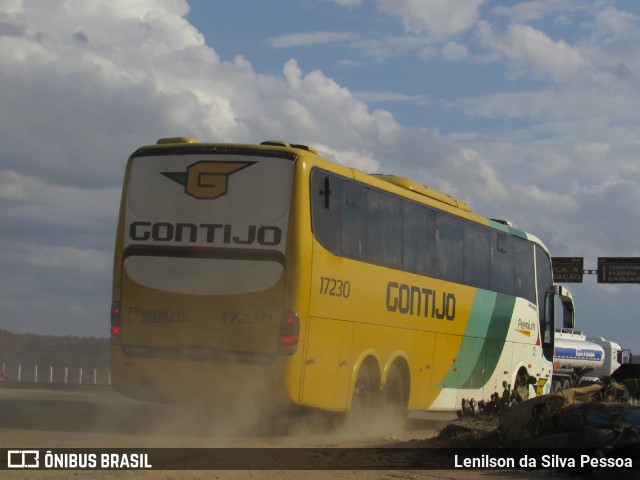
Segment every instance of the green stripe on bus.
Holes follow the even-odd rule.
[[[521,230],[518,229],[493,220],[489,220],[489,226],[504,233],[513,235],[514,236],[525,239],[529,239],[528,238],[527,234]]]
[[[485,365],[485,378],[490,378],[493,374],[497,366],[503,350],[514,311],[516,300],[515,296],[503,294],[498,294],[493,313],[490,327],[487,334],[487,340],[490,344],[491,348],[487,348],[487,353]]]
[[[472,389],[481,388],[494,373],[503,350],[515,304],[516,298],[512,296],[478,289],[475,294],[472,309],[466,329],[464,338],[456,357],[459,359],[457,371],[452,367],[439,386],[441,389],[445,385],[455,385],[459,388]]]
[[[466,336],[462,346],[466,343],[475,347],[473,351],[462,351],[461,355],[464,368],[461,368],[459,379],[460,388],[475,389],[482,387],[493,374],[496,368],[504,347],[504,341],[507,335],[515,304],[515,297],[508,295],[485,292],[494,298],[493,306],[490,316],[485,319],[490,320],[484,335],[469,342]]]
[[[511,233],[509,227],[506,225],[500,222],[498,222],[494,220],[489,220],[489,226],[504,233]]]
[[[476,289],[473,302],[466,329],[464,334],[464,338],[459,350],[456,355],[459,361],[452,366],[439,385],[438,383],[438,388],[444,388],[444,386],[460,388],[462,383],[466,383],[469,378],[473,373],[474,367],[478,362],[482,355],[483,343],[481,339],[485,337],[490,327],[491,312],[494,310],[497,293],[492,292],[480,289]]]

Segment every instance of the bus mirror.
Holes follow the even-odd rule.
[[[575,311],[574,302],[571,294],[565,287],[556,285],[554,286],[555,292],[558,296],[562,304],[563,312],[563,327],[569,329],[575,328]]]
[[[563,324],[564,328],[570,329],[574,329],[575,327],[575,318],[573,308],[573,304],[571,304],[571,309],[564,308],[563,321]],[[563,301],[563,307],[566,305]]]

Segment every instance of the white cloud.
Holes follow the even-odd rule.
[[[40,270],[65,271],[78,276],[88,274],[101,276],[103,272],[112,267],[112,256],[108,252],[91,249],[84,249],[61,245],[54,246],[48,245],[40,245],[36,243],[28,244],[20,244],[17,249],[15,244],[6,244],[0,256],[0,262],[4,265],[15,265],[21,267],[34,268]]]
[[[0,172],[0,200],[5,202],[21,200],[27,197],[24,187],[19,180],[19,175],[14,172],[9,171]]]
[[[343,59],[336,62],[336,66],[347,68],[349,69],[356,68],[360,67],[364,65],[364,62],[355,60]]]
[[[478,30],[479,38],[485,46],[491,49],[492,53],[508,60],[513,78],[527,74],[544,79],[550,79],[556,82],[564,82],[578,78],[587,73],[592,65],[579,49],[570,45],[563,40],[555,41],[538,29],[522,24],[510,24],[505,34],[501,36],[495,33],[487,23],[481,22]]]
[[[428,48],[428,39],[419,35],[406,35],[402,36],[386,36],[361,39],[354,40],[350,46],[355,50],[361,52],[364,56],[377,62],[385,62],[418,51]]]
[[[314,146],[317,148],[319,154],[337,163],[364,171],[368,173],[375,173],[379,172],[380,166],[380,162],[376,160],[371,152],[364,150],[346,149],[342,150],[338,150],[326,145],[316,143]]]
[[[439,51],[436,47],[430,46],[428,47],[422,48],[417,54],[417,58],[424,60],[427,60],[437,58],[440,52]]]
[[[613,36],[618,37],[636,33],[635,28],[635,24],[638,20],[637,16],[628,12],[619,10],[612,6],[609,6],[597,12],[594,24],[595,33],[600,36]]]
[[[283,70],[285,83],[289,97],[283,118],[279,121],[286,123],[286,130],[305,139],[309,142],[323,142],[323,139],[331,138],[334,145],[340,146],[357,145],[365,145],[371,142],[376,143],[383,141],[400,127],[388,112],[383,110],[369,111],[368,107],[363,101],[359,100],[347,89],[338,85],[335,81],[327,77],[317,70],[304,75],[295,60],[289,60]]]
[[[556,18],[567,19],[566,14],[590,8],[582,2],[578,2],[575,0],[532,0],[530,1],[519,1],[507,6],[503,5],[499,5],[492,8],[492,12],[496,14],[508,17],[509,21],[519,23],[537,21],[542,19],[550,15],[555,15]]]
[[[605,180],[593,185],[585,185],[580,187],[575,196],[580,206],[580,212],[578,217],[572,221],[577,234],[575,238],[592,257],[603,256],[640,256],[640,247],[627,239],[637,237],[637,222],[640,217],[637,207],[640,203],[640,183],[635,179],[616,179],[614,180]]]
[[[460,43],[454,42],[447,42],[442,48],[442,57],[448,60],[458,61],[463,60],[469,57],[469,53],[466,45]]]
[[[410,102],[416,104],[424,104],[428,102],[424,95],[412,95],[396,92],[355,92],[354,95],[358,98],[368,103],[387,102]]]
[[[442,41],[467,31],[474,27],[479,17],[479,8],[485,0],[378,0],[378,7],[385,13],[392,15],[401,19],[407,31],[425,35],[433,41]]]
[[[355,36],[351,33],[345,32],[328,32],[320,31],[318,32],[305,32],[282,35],[268,39],[267,41],[270,46],[276,48],[302,47],[329,43],[343,42],[352,40]]]

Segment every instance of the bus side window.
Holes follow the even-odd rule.
[[[460,282],[463,278],[463,261],[464,255],[463,246],[464,230],[462,221],[456,218],[441,214],[437,214],[436,219],[436,275],[441,278]]]
[[[401,226],[400,200],[384,193],[369,189],[367,193],[367,258],[370,262],[392,267],[399,267],[401,262],[402,235]]]
[[[345,187],[343,215],[342,218],[342,253],[352,258],[362,259],[366,254],[366,189],[362,186],[347,181]]]
[[[435,215],[434,211],[426,207],[408,202],[403,202],[403,268],[408,271],[428,275],[433,275],[435,268],[434,264],[435,260]]]
[[[317,240],[326,248],[334,254],[340,254],[341,242],[340,243],[342,223],[342,201],[344,180],[316,169],[312,171],[311,179],[312,229]]]
[[[514,252],[514,294],[527,299],[536,304],[536,287],[534,281],[534,265],[533,246],[528,242],[517,238],[513,238]]]
[[[485,288],[489,287],[490,272],[491,266],[491,250],[490,231],[485,228],[471,224],[466,224],[464,228],[464,272],[465,282]]]
[[[514,255],[513,238],[507,235],[493,231],[492,236],[491,261],[491,287],[496,290],[510,293],[514,292]]]

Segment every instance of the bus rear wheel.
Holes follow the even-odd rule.
[[[349,417],[357,421],[366,420],[372,413],[377,402],[379,387],[370,366],[363,364],[359,371],[353,388],[351,405]]]
[[[408,383],[400,368],[395,365],[390,368],[383,391],[384,411],[393,421],[402,421],[406,418],[408,405]]]

